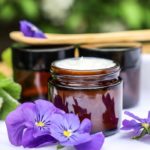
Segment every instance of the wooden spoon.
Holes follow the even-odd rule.
[[[141,42],[150,41],[150,30],[137,30],[135,31],[127,31],[108,33],[94,33],[76,34],[50,34],[46,33],[47,38],[45,39],[37,38],[25,37],[21,32],[15,31],[11,32],[10,34],[10,38],[15,41],[18,42],[27,44],[32,45],[41,45],[60,44],[85,44],[100,43],[104,43],[123,42]]]

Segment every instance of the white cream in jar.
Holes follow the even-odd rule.
[[[92,70],[105,69],[113,67],[117,64],[112,61],[112,60],[100,58],[92,57],[81,57],[79,58],[71,58],[63,60],[57,61],[55,62],[55,66],[59,68],[74,70]]]

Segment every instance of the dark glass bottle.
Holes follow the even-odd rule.
[[[74,56],[74,48],[73,46],[65,45],[59,45],[39,46],[30,46],[24,45],[16,44],[12,46],[12,56],[13,70],[14,80],[22,85],[22,93],[21,97],[20,102],[32,101],[38,98],[49,99],[47,98],[48,88],[48,79],[50,78],[49,67],[51,63],[55,60],[58,60]]]
[[[48,93],[49,95],[49,99],[59,108],[67,112],[72,112],[78,115],[81,121],[86,118],[92,119],[93,126],[92,131],[93,133],[103,131],[106,136],[113,134],[120,128],[122,109],[122,81],[119,77],[120,69],[116,63],[114,67],[105,69],[93,70],[82,70],[64,69],[54,65],[57,61],[52,64],[51,69],[52,73],[52,77],[49,82],[49,89]]]
[[[84,46],[81,45],[79,49],[80,52],[80,56],[91,57],[97,57],[111,59],[118,62],[120,64],[121,70],[120,76],[121,76],[124,82],[123,89],[123,107],[125,108],[129,108],[137,105],[139,101],[140,97],[140,77],[141,57],[141,44],[137,43],[133,43],[127,42],[129,43],[121,43],[103,44],[83,45]]]

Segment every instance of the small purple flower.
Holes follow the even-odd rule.
[[[61,115],[57,114],[52,116],[52,122],[50,130],[51,132],[51,136],[58,140],[60,145],[65,146],[75,146],[76,150],[87,149],[82,147],[88,147],[88,150],[93,150],[94,147],[94,150],[99,150],[103,144],[104,140],[104,137],[102,133],[99,133],[91,136],[90,134],[91,130],[91,122],[89,119],[85,119],[80,123],[79,117],[77,115],[73,114],[67,114]]]
[[[132,138],[137,139],[138,139],[142,137],[147,134],[150,134],[150,110],[148,113],[148,117],[146,118],[141,118],[137,116],[130,112],[126,111],[124,113],[134,119],[128,120],[126,119],[122,121],[123,127],[120,129],[125,130],[133,130],[134,132],[134,137]]]
[[[47,101],[43,100],[38,100],[34,102],[36,103],[25,103],[21,105],[15,110],[8,115],[6,119],[6,125],[10,142],[14,145],[19,146],[23,145],[25,147],[36,147],[49,144],[50,145],[55,143],[56,141],[50,134],[51,117],[54,113],[59,114],[64,114],[64,112],[58,109],[51,103]]]
[[[34,25],[31,23],[25,20],[21,20],[23,21],[20,21],[20,30],[24,35],[24,36],[28,37],[39,38],[46,38],[45,34],[39,29]]]

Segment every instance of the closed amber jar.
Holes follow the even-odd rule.
[[[49,97],[47,96],[48,90],[48,81],[51,75],[50,76],[49,69],[49,64],[56,60],[60,60],[66,58],[75,56],[74,55],[74,46],[68,45],[56,45],[32,46],[26,45],[16,44],[12,46],[12,55],[13,71],[13,75],[15,82],[19,83],[22,87],[21,99],[20,100],[21,103],[29,101],[33,101],[36,99],[43,98],[41,99],[46,99]]]
[[[80,55],[86,57],[96,57],[108,59],[111,59],[119,63],[121,68],[121,72],[120,75],[123,80],[123,107],[126,108],[130,108],[135,106],[139,103],[140,99],[140,80],[141,60],[141,44],[137,43],[127,42],[123,43],[113,43],[107,44],[109,43],[103,44],[96,44],[84,45],[80,46],[79,51],[80,49]]]

